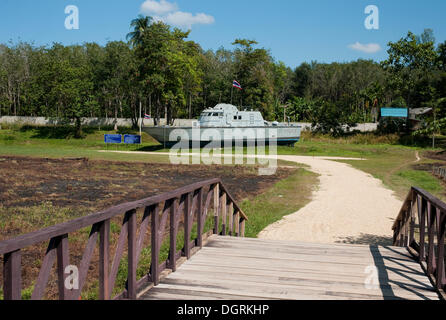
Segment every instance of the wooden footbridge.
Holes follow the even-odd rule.
[[[85,286],[92,261],[97,261],[99,272],[93,276],[98,279],[98,299],[185,300],[205,300],[296,299],[300,300],[341,299],[412,299],[435,300],[445,297],[444,291],[446,286],[444,249],[445,244],[446,205],[425,191],[415,188],[411,190],[394,224],[394,246],[300,243],[244,238],[245,226],[249,220],[218,178],[192,185],[161,195],[122,205],[66,223],[0,242],[0,253],[3,257],[3,293],[5,301],[22,299],[22,253],[28,247],[41,243],[48,243],[31,295],[31,299],[43,299],[55,264],[59,300],[78,300]],[[92,227],[81,259],[74,271],[70,261],[69,234],[87,227]],[[119,237],[113,244],[110,240],[110,224],[122,215],[122,224]],[[127,275],[127,280],[120,290],[117,274],[123,270]],[[145,268],[142,260],[147,248],[150,252],[150,266]],[[94,259],[96,246],[98,258]],[[160,261],[163,256],[168,258]]]

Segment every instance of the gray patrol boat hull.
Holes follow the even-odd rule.
[[[300,141],[301,131],[301,127],[282,126],[266,127],[242,127],[238,128],[224,127],[199,127],[195,128],[189,127],[177,127],[164,126],[160,127],[146,127],[142,130],[151,136],[160,143],[168,148],[181,142],[188,142],[192,145],[198,145],[203,146],[211,143],[216,144],[220,144],[222,148],[226,145],[244,144],[254,144],[259,145],[263,144],[268,145],[272,143],[279,145],[293,145]]]
[[[173,127],[169,126],[153,127],[147,127],[143,130],[165,146],[171,146],[180,143],[188,143],[191,145],[198,145],[202,146],[211,143],[213,147],[223,147],[232,144],[248,144],[265,145],[273,143],[280,145],[293,145],[300,140],[301,132],[301,127],[292,125],[284,125],[277,122],[270,123],[265,121],[259,111],[239,111],[235,106],[228,104],[219,104],[213,108],[204,110],[197,122],[193,127]]]

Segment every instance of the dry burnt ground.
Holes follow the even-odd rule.
[[[446,151],[437,152],[433,151],[428,151],[423,153],[423,157],[424,157],[431,160],[436,160],[437,162],[428,163],[424,163],[412,165],[413,170],[425,171],[431,173],[433,172],[433,169],[446,166]]]
[[[445,162],[443,165],[446,164],[446,155],[446,151],[442,151],[438,152],[434,151],[428,151],[423,154],[424,157],[435,160],[440,160]]]
[[[132,163],[126,162],[92,161],[84,159],[51,159],[20,157],[7,157],[1,156],[0,161],[0,220],[0,240],[8,239],[21,234],[37,230],[50,224],[71,220],[82,215],[89,214],[122,203],[140,199],[163,193],[196,182],[219,177],[237,201],[247,198],[252,198],[270,188],[278,181],[290,175],[296,169],[286,168],[279,168],[274,176],[259,176],[256,167],[238,166],[207,166],[203,165],[185,166],[178,166],[167,164]],[[37,277],[46,244],[42,244],[23,251],[23,277],[24,287],[29,287]],[[80,261],[88,234],[88,230],[70,236],[70,254],[73,264]],[[48,297],[56,297],[56,281],[54,274],[50,279]],[[97,254],[92,261],[89,274],[97,275]],[[111,241],[115,242],[119,235],[119,226],[115,232],[112,230]],[[122,217],[112,220],[118,227]]]

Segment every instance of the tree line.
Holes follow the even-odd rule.
[[[347,63],[304,63],[293,69],[274,59],[270,51],[260,47],[256,41],[245,39],[235,39],[232,49],[203,50],[198,43],[188,40],[189,33],[160,22],[154,22],[151,17],[139,16],[130,23],[133,31],[128,34],[127,41],[111,41],[103,46],[93,43],[65,46],[56,42],[50,46],[37,46],[25,42],[0,44],[0,115],[56,117],[76,121],[77,135],[81,135],[81,121],[82,117],[130,118],[136,127],[141,110],[153,117],[157,124],[162,116],[171,124],[175,118],[195,118],[206,108],[223,102],[258,110],[269,120],[283,120],[284,105],[290,121],[311,121],[319,131],[337,133],[343,126],[371,120],[373,108],[379,106],[434,107],[440,119],[446,117],[445,101],[446,93],[446,41],[436,46],[432,30],[427,29],[422,35],[417,36],[410,32],[396,43],[389,42],[388,60],[379,63],[369,60],[359,60]],[[244,90],[232,89],[232,80],[237,80]]]

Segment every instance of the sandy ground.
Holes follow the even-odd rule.
[[[328,243],[340,242],[359,243],[388,243],[392,235],[392,225],[402,205],[402,201],[398,200],[391,190],[384,187],[381,181],[368,174],[354,168],[349,165],[331,160],[340,158],[328,158],[297,156],[279,156],[280,159],[301,163],[310,166],[310,170],[319,174],[320,184],[313,193],[312,201],[306,206],[294,214],[285,217],[280,221],[269,226],[260,233],[259,238],[275,240],[288,240],[305,242]]]
[[[384,244],[391,245],[393,223],[403,203],[395,196],[393,192],[385,187],[380,180],[347,164],[332,160],[362,160],[349,158],[294,156],[278,156],[278,159],[308,165],[311,171],[319,174],[320,185],[316,186],[312,196],[312,201],[306,206],[300,210],[267,227],[259,234],[259,238],[273,240],[281,240],[320,243],[329,243]]]

